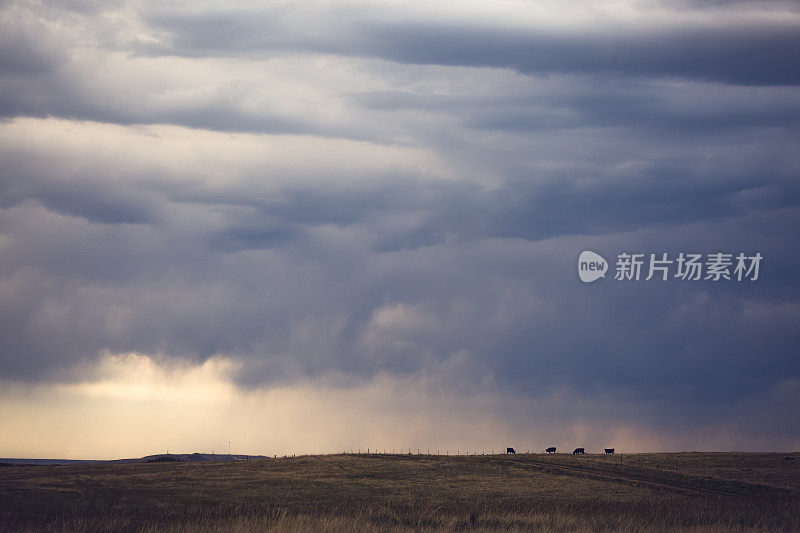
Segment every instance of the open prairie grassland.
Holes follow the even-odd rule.
[[[685,453],[677,454],[586,455],[447,456],[415,455],[336,455],[203,463],[109,463],[67,466],[0,466],[0,530],[126,531],[130,530],[307,531],[509,530],[680,530],[703,531],[760,530],[800,530],[800,454],[730,453]]]

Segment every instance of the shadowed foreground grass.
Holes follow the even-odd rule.
[[[136,530],[303,531],[525,530],[800,530],[800,454],[689,453],[685,454],[635,454],[620,457],[545,455],[442,457],[423,455],[316,456],[219,463],[147,463],[64,466],[0,466],[0,530]]]

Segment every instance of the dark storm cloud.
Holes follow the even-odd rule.
[[[31,162],[31,152],[19,151],[0,146],[0,150],[4,163],[0,169],[0,179],[3,185],[0,197],[0,207],[8,208],[28,202],[37,202],[56,213],[83,218],[90,222],[106,224],[146,224],[152,222],[159,198],[146,190],[137,189],[102,177],[103,171],[84,169],[67,172],[68,179],[63,179],[62,170],[52,167],[53,159]]]
[[[291,50],[379,58],[410,64],[506,68],[525,73],[572,75],[548,94],[439,95],[386,93],[349,96],[362,109],[389,110],[415,109],[459,114],[464,126],[481,129],[537,130],[634,125],[682,133],[757,126],[790,126],[797,123],[800,104],[795,92],[770,94],[722,92],[720,101],[706,99],[698,106],[702,84],[695,88],[659,86],[659,79],[678,78],[759,86],[796,84],[793,51],[800,43],[800,28],[791,21],[759,25],[727,22],[718,26],[693,24],[686,27],[667,24],[655,28],[609,27],[581,31],[523,30],[458,23],[421,23],[413,18],[387,23],[379,11],[369,11],[362,21],[347,9],[311,15],[303,32],[293,24],[302,13],[288,8],[268,11],[186,15],[180,12],[169,15],[143,9],[142,17],[166,36],[165,44],[147,44],[166,53],[188,56],[247,57],[247,53]],[[3,47],[3,84],[0,90],[0,117],[51,116],[125,124],[172,124],[218,131],[316,135],[388,142],[397,142],[366,116],[360,121],[322,121],[309,108],[308,112],[288,112],[267,102],[244,106],[241,91],[221,84],[201,100],[191,99],[168,107],[154,102],[154,92],[128,93],[125,101],[113,94],[100,93],[82,81],[80,64],[66,60],[63,49],[73,44],[32,13],[28,15],[17,20],[9,16],[3,24],[10,45]],[[135,41],[101,43],[110,50],[132,51]],[[316,23],[314,17],[330,16],[329,24]],[[86,17],[99,15],[89,8]],[[47,14],[60,13],[54,6]],[[643,82],[624,81],[632,77]]]
[[[245,362],[241,384],[257,385],[340,372],[358,379],[381,373],[409,376],[464,349],[480,362],[475,372],[489,372],[506,391],[535,396],[560,383],[589,396],[610,391],[639,403],[647,417],[675,425],[707,421],[730,404],[767,391],[800,372],[792,353],[798,345],[793,326],[800,296],[791,268],[800,260],[795,248],[786,247],[800,218],[795,207],[764,220],[760,211],[713,222],[720,214],[706,196],[685,206],[676,198],[677,216],[653,197],[652,214],[628,209],[629,195],[617,202],[599,196],[593,210],[565,205],[566,197],[552,196],[549,211],[520,210],[521,198],[509,190],[493,195],[467,189],[459,201],[471,219],[493,225],[493,229],[437,216],[460,205],[452,197],[422,202],[432,192],[419,183],[417,201],[391,202],[387,193],[382,210],[359,212],[341,196],[318,192],[313,202],[306,196],[293,213],[292,193],[282,192],[285,201],[247,215],[230,215],[221,229],[180,235],[166,226],[94,225],[23,204],[5,212],[3,226],[15,245],[6,246],[0,269],[4,274],[2,362],[5,376],[37,380],[101,350],[161,353],[198,360],[221,353]],[[755,285],[658,283],[581,285],[574,276],[575,255],[582,248],[595,248],[610,257],[619,251],[760,250],[769,260]],[[382,228],[372,222],[404,209],[425,214],[417,229]],[[377,311],[398,304],[407,305],[421,316],[410,325],[376,322]],[[563,237],[572,230],[598,234],[609,225],[628,230],[650,226],[650,231],[595,238],[585,236]],[[474,387],[484,374],[470,372],[454,387]],[[670,230],[670,226],[693,209],[696,223]],[[469,241],[445,243],[447,233],[459,233]],[[342,228],[329,235],[330,224]],[[514,238],[522,234],[536,243]]]
[[[370,42],[385,43],[378,55],[400,62],[511,68],[526,74],[553,73],[580,73],[688,78],[751,85],[793,85],[800,82],[800,76],[794,68],[792,50],[800,46],[800,27],[746,27],[722,30],[715,28],[691,29],[675,28],[669,31],[638,32],[629,28],[612,29],[609,33],[594,36],[576,35],[541,35],[522,33],[515,35],[489,28],[454,29],[448,25],[425,27],[383,27],[369,30]]]
[[[0,36],[0,75],[6,76],[13,75],[33,75],[53,69],[57,66],[56,58],[51,55],[47,50],[43,50],[40,43],[32,37],[21,32],[13,30]]]
[[[443,181],[422,180],[414,176],[383,176],[379,183],[358,183],[350,185],[318,185],[312,190],[287,186],[277,194],[253,196],[244,191],[167,193],[169,201],[212,205],[218,201],[248,209],[246,217],[231,222],[213,242],[235,244],[240,249],[270,247],[300,228],[325,226],[366,227],[373,247],[378,251],[408,250],[444,242],[448,235],[461,241],[489,238],[516,238],[534,241],[570,235],[606,234],[645,228],[676,226],[694,222],[739,217],[752,211],[795,206],[800,200],[800,187],[787,168],[775,160],[757,167],[762,174],[755,180],[752,168],[736,168],[735,164],[719,167],[712,174],[696,169],[702,162],[664,158],[634,172],[551,173],[535,176],[535,180],[520,178],[494,188]],[[413,215],[415,221],[403,228],[380,223],[394,215]]]
[[[626,25],[559,31],[543,28],[522,29],[448,21],[422,22],[413,19],[394,22],[356,19],[333,12],[334,25],[315,24],[312,18],[307,33],[292,31],[290,14],[278,10],[271,12],[186,16],[150,15],[149,22],[170,34],[167,46],[151,46],[150,53],[168,53],[191,56],[239,54],[257,51],[286,50],[374,57],[402,63],[473,67],[509,68],[525,74],[571,73],[613,76],[670,77],[748,85],[796,85],[800,81],[794,51],[800,47],[800,26],[796,21],[787,23],[759,23],[668,25],[646,28]]]
[[[348,98],[352,105],[382,114],[407,113],[423,113],[455,121],[459,127],[477,130],[504,132],[521,138],[568,130],[577,131],[589,128],[604,128],[611,137],[622,130],[627,134],[638,131],[655,141],[723,136],[739,133],[746,134],[762,127],[766,132],[784,130],[791,138],[800,123],[800,100],[796,91],[789,88],[766,88],[734,87],[717,84],[676,85],[618,80],[608,81],[583,77],[553,80],[535,87],[530,94],[455,95],[390,91],[350,94]]]
[[[588,187],[561,175],[541,184],[510,184],[498,189],[406,179],[358,187],[320,186],[311,191],[288,188],[255,197],[245,188],[209,195],[181,193],[149,205],[161,206],[151,217],[152,228],[102,227],[70,217],[58,216],[23,201],[46,196],[20,198],[3,223],[16,245],[10,247],[3,263],[5,272],[36,271],[11,281],[20,299],[11,298],[5,303],[31,320],[55,320],[49,327],[56,337],[70,332],[67,344],[38,335],[36,322],[13,325],[15,334],[6,336],[7,371],[19,375],[42,372],[42,361],[74,361],[100,347],[117,350],[160,351],[201,359],[220,352],[233,353],[258,366],[268,360],[269,373],[248,372],[248,380],[277,379],[297,366],[310,376],[341,368],[355,375],[391,370],[411,373],[427,358],[439,358],[466,348],[482,359],[491,355],[496,377],[521,389],[542,387],[556,375],[582,387],[601,386],[610,379],[639,383],[660,375],[646,390],[665,395],[688,386],[695,395],[706,393],[680,380],[718,372],[715,361],[696,357],[696,350],[710,349],[722,339],[734,339],[726,346],[749,364],[764,365],[764,352],[757,362],[746,357],[764,330],[737,327],[736,337],[726,333],[727,318],[717,312],[701,329],[687,317],[679,317],[677,326],[693,325],[681,334],[666,333],[645,317],[667,317],[686,296],[644,285],[630,291],[600,292],[577,285],[572,269],[579,240],[549,254],[515,257],[516,244],[500,253],[478,243],[490,239],[540,241],[574,235],[603,235],[647,229],[668,233],[673,226],[739,219],[739,229],[726,229],[728,243],[700,240],[697,249],[759,247],[777,263],[796,260],[779,247],[757,244],[760,230],[780,244],[790,236],[798,215],[790,210],[777,225],[758,221],[757,212],[766,206],[738,202],[738,194],[752,185],[742,176],[716,180],[667,167],[627,176],[593,176]],[[435,317],[446,317],[435,335],[427,331],[377,331],[377,341],[361,342],[376,308],[394,300],[424,307]],[[184,204],[198,208],[198,222],[212,214],[213,198],[223,198],[229,210],[220,224],[179,236],[163,218]],[[781,355],[792,343],[778,327],[767,355],[776,361],[764,368],[772,379],[795,370]],[[544,300],[503,302],[501,287],[509,282],[533,294],[552,284]],[[784,184],[759,181],[759,186],[773,190],[782,203],[774,207],[797,205],[797,196]],[[87,184],[72,209],[77,214],[81,205],[102,205]],[[62,312],[42,317],[54,291],[63,293]],[[381,220],[408,213],[415,220],[404,228],[381,224]],[[101,317],[116,307],[125,318],[120,332]],[[661,359],[632,359],[656,342]],[[729,237],[740,233],[754,220],[752,243]],[[515,319],[491,325],[492,314],[511,312]],[[697,312],[708,316],[706,308],[729,307],[715,300],[698,306]],[[635,336],[629,330],[629,315],[641,323]],[[549,372],[540,376],[534,369],[546,360]],[[340,227],[338,236],[323,236],[327,227]],[[292,330],[312,327],[311,339]],[[451,308],[459,298],[467,302],[465,310]],[[792,280],[773,277],[786,291]],[[667,365],[660,374],[650,374],[653,365]],[[692,246],[678,240],[667,249]],[[620,295],[628,300],[619,316]],[[768,300],[794,298],[786,293]],[[724,291],[718,298],[737,300]],[[266,251],[268,256],[239,254]],[[616,366],[627,365],[621,377]]]
[[[238,383],[249,387],[331,375],[355,382],[381,375],[430,377],[460,392],[480,391],[486,382],[524,398],[536,398],[563,387],[587,398],[609,396],[641,422],[681,428],[713,423],[734,406],[743,413],[743,429],[797,437],[799,429],[782,427],[778,419],[797,406],[799,287],[795,276],[798,262],[800,101],[795,54],[800,40],[795,22],[742,22],[742,17],[682,26],[672,20],[658,27],[603,25],[581,31],[506,27],[481,22],[426,20],[419,13],[392,17],[344,8],[301,17],[303,10],[160,12],[137,4],[136,30],[117,36],[57,33],[60,9],[38,12],[31,3],[19,31],[0,54],[0,157],[0,375],[31,382],[59,379],[81,362],[94,361],[105,351],[161,354],[200,362],[217,354],[243,362]],[[594,249],[612,259],[618,252],[745,252],[765,255],[762,279],[755,283],[659,282],[580,284],[574,270],[578,252]],[[93,3],[71,3],[66,12],[93,27],[104,10]],[[348,66],[341,80],[315,79],[331,53]],[[297,51],[298,67],[272,71],[270,60]],[[278,142],[270,135],[209,135],[208,131],[310,135]],[[237,66],[267,73],[262,81],[239,83]],[[187,79],[167,76],[197,63],[209,69]],[[182,131],[129,127],[138,124],[176,124]],[[141,73],[166,79],[161,85],[138,79]],[[68,120],[27,120],[23,117],[57,117]],[[270,93],[273,81],[289,88]],[[725,3],[723,16],[741,4]],[[117,75],[128,82],[102,84]]]
[[[793,94],[781,99],[781,94],[775,94],[769,102],[760,102],[756,99],[731,99],[726,102],[722,94],[716,102],[709,102],[707,106],[691,108],[687,105],[692,100],[683,95],[677,96],[677,105],[666,95],[657,90],[642,90],[626,93],[622,87],[619,92],[596,92],[574,95],[570,98],[562,97],[506,106],[488,107],[474,113],[465,121],[468,126],[484,129],[504,129],[521,131],[587,127],[603,127],[610,128],[629,127],[651,131],[656,130],[665,135],[680,135],[738,130],[750,130],[761,127],[795,128],[800,121],[800,103]]]
[[[54,187],[49,190],[16,190],[3,195],[2,201],[7,206],[12,206],[27,200],[36,200],[49,209],[62,214],[75,216],[84,218],[90,222],[109,224],[144,224],[151,221],[152,207],[140,197],[135,198],[123,192],[111,190],[83,189],[70,186],[60,188]]]
[[[122,105],[116,100],[99,98],[82,88],[72,86],[72,81],[55,72],[49,72],[45,78],[27,80],[22,82],[12,81],[5,90],[0,90],[0,118],[10,118],[22,116],[39,117],[58,117],[129,125],[142,124],[172,124],[186,127],[228,132],[247,132],[281,134],[314,133],[323,136],[337,136],[336,132],[288,115],[262,108],[256,113],[246,113],[238,103],[220,98],[182,109],[148,109],[145,101],[126,103]]]
[[[745,8],[753,10],[757,12],[767,12],[771,10],[780,10],[786,12],[798,12],[800,9],[796,1],[792,0],[667,0],[658,3],[668,8],[680,10],[681,9],[694,10],[723,7],[740,9]]]

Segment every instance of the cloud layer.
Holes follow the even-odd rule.
[[[243,395],[323,382],[355,405],[366,388],[391,399],[404,386],[457,399],[475,396],[488,402],[477,410],[516,436],[555,427],[540,408],[559,395],[564,428],[586,423],[685,436],[664,447],[759,447],[800,442],[797,351],[800,287],[795,276],[800,215],[800,96],[796,52],[800,38],[800,14],[793,3],[624,3],[605,8],[517,3],[445,5],[356,3],[182,4],[9,1],[0,5],[0,374],[22,387],[79,382],[109,354],[138,353],[195,366],[221,358],[232,363],[229,384]],[[614,257],[618,252],[760,252],[765,258],[760,280],[750,283],[658,282],[580,284],[575,273],[576,256],[586,248]],[[507,413],[491,405],[518,405]]]

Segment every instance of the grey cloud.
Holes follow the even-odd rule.
[[[313,133],[323,136],[341,136],[332,128],[326,129],[298,118],[263,108],[257,113],[245,113],[237,103],[223,100],[210,101],[181,110],[174,109],[164,110],[154,109],[143,94],[142,101],[123,103],[110,99],[98,98],[59,73],[51,71],[45,79],[12,84],[0,94],[0,117],[9,118],[22,116],[41,117],[52,116],[71,119],[107,122],[126,125],[143,124],[173,124],[191,128],[196,128],[227,132],[247,132],[281,134]]]
[[[9,34],[5,33],[0,39],[0,74],[6,78],[10,76],[16,76],[33,75],[47,71],[56,67],[57,63],[57,57],[53,57],[49,50],[42,50],[40,44],[27,36],[13,33]]]
[[[261,250],[281,247],[290,243],[294,239],[300,238],[301,230],[289,223],[283,222],[271,222],[268,217],[253,217],[248,221],[233,221],[206,238],[205,241],[209,249],[230,252],[250,250]]]
[[[402,142],[398,135],[378,126],[388,112],[412,110],[449,114],[469,128],[526,132],[584,128],[633,126],[678,135],[758,127],[796,128],[800,109],[795,92],[787,88],[733,88],[720,84],[669,85],[663,79],[673,77],[748,85],[794,84],[792,59],[783,52],[794,48],[799,31],[788,23],[777,27],[674,28],[647,32],[627,28],[600,33],[528,35],[515,30],[402,22],[353,22],[348,11],[332,14],[341,24],[336,32],[324,27],[305,33],[287,26],[297,17],[292,9],[263,13],[248,12],[213,15],[150,15],[150,22],[170,30],[175,52],[191,56],[216,49],[219,56],[236,55],[245,50],[304,49],[310,52],[332,52],[359,57],[374,56],[410,64],[493,66],[561,76],[557,80],[541,79],[534,95],[499,91],[458,95],[389,92],[341,95],[342,99],[356,106],[352,120],[320,121],[314,112],[286,112],[278,105],[243,106],[239,92],[221,84],[201,102],[189,101],[165,109],[155,104],[149,93],[131,94],[127,103],[112,95],[101,95],[79,81],[81,69],[64,60],[61,49],[75,45],[42,30],[46,47],[36,43],[32,29],[19,30],[8,55],[11,66],[36,69],[37,76],[6,74],[0,96],[0,115],[10,118],[21,116],[51,116],[125,124],[172,124],[219,131],[287,134],[307,134],[391,143]],[[37,48],[46,61],[27,58]]]
[[[800,78],[793,66],[795,49],[800,45],[800,29],[796,23],[774,24],[760,23],[682,27],[678,26],[646,28],[622,26],[578,32],[567,30],[560,32],[535,27],[527,31],[487,25],[407,20],[388,23],[377,12],[360,20],[333,13],[335,24],[318,26],[309,20],[307,32],[291,27],[291,15],[281,11],[189,16],[177,15],[145,15],[151,24],[169,32],[171,36],[166,45],[150,49],[150,53],[168,53],[191,56],[237,54],[256,51],[285,50],[375,57],[401,63],[477,67],[509,68],[525,74],[578,73],[613,76],[671,77],[749,85],[796,85]]]
[[[10,150],[0,148],[0,152],[4,155],[5,163],[0,173],[3,185],[0,195],[0,207],[11,207],[31,201],[42,204],[54,212],[83,218],[91,222],[107,224],[144,224],[151,223],[158,207],[159,199],[147,190],[135,190],[96,176],[87,176],[88,171],[84,169],[75,170],[63,176],[61,171],[50,166],[54,161],[43,161],[33,165],[29,160],[31,153],[15,153]]]
[[[741,431],[797,438],[798,427],[785,427],[779,419],[797,407],[799,286],[796,277],[800,192],[797,179],[798,97],[791,53],[798,43],[795,27],[746,25],[655,31],[611,27],[574,35],[403,20],[357,22],[347,10],[325,15],[307,34],[287,32],[293,11],[267,14],[145,14],[145,20],[169,34],[163,54],[236,56],[255,65],[270,54],[294,51],[342,55],[368,86],[319,88],[335,119],[323,121],[313,112],[286,113],[284,100],[249,109],[223,87],[201,102],[148,105],[147,91],[97,96],[72,64],[61,61],[48,40],[41,64],[35,46],[22,37],[9,54],[0,96],[4,116],[0,203],[0,374],[29,383],[51,380],[104,352],[132,351],[200,361],[219,353],[243,363],[240,385],[284,384],[296,379],[339,376],[345,384],[385,375],[424,379],[466,394],[494,387],[529,402],[564,388],[584,398],[611,398],[605,415],[681,429],[723,422]],[[611,259],[617,252],[759,251],[766,257],[761,280],[753,283],[657,282],[580,284],[574,270],[578,252],[593,248]],[[179,123],[186,152],[176,156],[156,141],[153,154],[136,149],[133,134],[111,154],[62,147],[64,137],[29,136],[30,147],[14,140],[15,116],[68,118],[120,124]],[[266,160],[240,160],[238,155],[201,153],[209,144],[193,144],[194,129],[315,135],[307,150]],[[423,154],[381,163],[377,142],[404,143]],[[327,138],[335,135],[368,140],[351,153]],[[44,132],[65,122],[30,121]],[[577,416],[594,406],[579,404],[563,416]],[[456,75],[455,65],[506,69],[469,69]],[[364,56],[392,60],[392,64],[364,61]],[[744,414],[732,421],[731,406]]]
[[[681,78],[718,81],[748,85],[796,85],[800,79],[792,66],[792,49],[800,45],[800,32],[797,27],[742,27],[733,31],[714,28],[690,31],[676,28],[672,32],[656,31],[641,33],[624,28],[596,36],[542,35],[515,35],[488,29],[467,29],[462,32],[443,25],[439,27],[401,28],[377,28],[369,33],[377,42],[379,35],[387,45],[381,51],[386,57],[400,62],[513,68],[523,73],[578,72],[599,74]]]
[[[709,227],[706,221],[674,231],[662,226],[647,232],[595,237],[550,238],[535,245],[516,239],[485,239],[373,253],[356,227],[331,235],[323,227],[306,230],[303,238],[283,237],[278,246],[262,246],[274,236],[233,234],[246,244],[232,248],[229,243],[179,242],[165,227],[135,236],[130,225],[105,226],[102,235],[87,225],[64,224],[63,219],[36,215],[37,225],[51,229],[32,234],[19,206],[5,215],[6,234],[25,243],[25,253],[11,246],[0,267],[3,277],[3,365],[5,375],[39,380],[105,349],[165,354],[199,360],[221,352],[244,362],[243,384],[268,383],[341,372],[356,380],[383,372],[411,376],[465,349],[479,362],[476,372],[491,372],[497,385],[517,394],[537,395],[561,383],[590,396],[612,390],[674,419],[698,402],[686,424],[717,412],[726,403],[765,391],[800,371],[795,360],[784,356],[796,348],[791,321],[800,294],[790,269],[800,258],[784,245],[798,221],[796,209],[787,212],[768,226],[755,215],[737,217],[727,226]],[[760,250],[769,260],[758,286],[664,283],[582,286],[574,275],[574,258],[581,248],[595,248],[609,256],[619,251],[680,250]],[[398,303],[420,310],[420,318],[405,325],[376,327],[374,313]],[[128,267],[126,276],[102,274]]]
[[[109,224],[144,224],[151,221],[150,210],[147,205],[142,205],[131,198],[126,198],[121,194],[113,193],[109,196],[93,191],[89,193],[79,190],[41,192],[37,195],[45,206],[59,213],[82,217],[91,222],[97,222]]]
[[[453,118],[470,128],[519,132],[585,128],[635,128],[662,135],[698,135],[766,127],[796,129],[800,123],[800,101],[795,90],[788,88],[734,87],[717,84],[672,84],[653,82],[632,82],[628,80],[597,80],[589,77],[575,78],[569,77],[543,81],[531,88],[535,94],[492,94],[488,95],[466,94],[461,95],[391,91],[356,93],[348,96],[353,105],[376,111],[389,113],[410,111],[430,113]]]
[[[793,0],[663,0],[658,3],[667,8],[693,10],[703,9],[710,10],[716,10],[728,8],[737,9],[747,8],[759,11],[779,10],[785,12],[798,12],[798,4]]]
[[[262,101],[256,108],[243,106],[241,90],[225,81],[209,80],[211,90],[199,101],[192,100],[178,101],[167,107],[158,103],[159,89],[134,89],[123,95],[97,88],[96,82],[120,72],[104,72],[109,65],[103,61],[115,53],[131,54],[131,44],[123,39],[106,36],[101,29],[107,24],[106,9],[119,15],[119,5],[82,2],[41,6],[34,2],[12,2],[0,12],[0,101],[0,119],[12,119],[16,117],[55,117],[122,124],[170,124],[217,131],[283,134],[310,134],[326,137],[347,137],[373,140],[375,136],[343,123],[321,123],[311,110],[302,116],[283,110],[278,106]],[[93,53],[88,56],[76,52],[86,46],[86,40],[94,41]]]
[[[57,212],[84,217],[91,222],[157,224],[176,206],[189,205],[202,212],[224,205],[246,210],[240,214],[225,213],[222,225],[202,238],[213,250],[217,245],[229,250],[260,249],[283,245],[304,234],[303,228],[331,226],[365,228],[373,249],[383,251],[410,249],[444,242],[448,236],[465,242],[483,238],[519,238],[534,241],[568,235],[604,234],[651,227],[671,227],[693,222],[738,217],[757,210],[796,205],[800,192],[791,174],[791,160],[768,160],[770,153],[763,153],[758,161],[744,167],[737,160],[717,162],[712,170],[702,168],[705,162],[700,158],[659,159],[637,167],[635,171],[594,171],[566,172],[561,170],[509,177],[500,187],[486,188],[474,184],[426,179],[411,175],[383,176],[374,183],[360,180],[348,185],[318,185],[311,189],[287,185],[274,192],[254,194],[246,188],[223,188],[212,191],[194,190],[185,186],[171,190],[150,186],[127,187],[105,182],[101,177],[73,176],[68,185],[26,172],[15,175],[7,169],[4,203],[10,207],[32,199]],[[404,217],[405,223],[390,222],[394,217]]]

